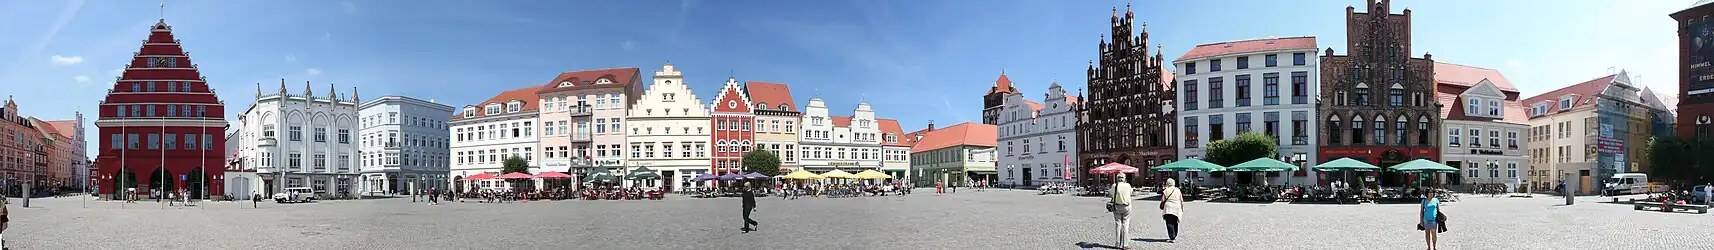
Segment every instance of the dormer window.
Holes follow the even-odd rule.
[[[474,107],[466,107],[463,112],[465,118],[469,118],[474,116],[476,111]]]
[[[601,78],[596,81],[595,80],[595,84],[609,84],[614,83],[609,79],[605,78]]]
[[[515,113],[520,111],[522,107],[522,103],[519,101],[512,101],[507,104],[507,113]]]
[[[1481,108],[1480,105],[1482,103],[1481,99],[1472,97],[1468,97],[1468,104],[1466,108],[1466,115],[1480,115]]]
[[[758,109],[766,109],[769,107],[765,104],[767,103],[758,103],[755,108]]]
[[[780,104],[779,106],[779,110],[783,111],[787,111],[791,110],[789,106],[785,104]]]
[[[562,81],[555,87],[570,87],[574,85],[571,81]]]
[[[489,104],[486,108],[485,106],[485,111],[484,115],[493,115],[500,114],[501,112],[501,105],[496,103],[494,104]]]
[[[1489,103],[1488,110],[1489,116],[1496,117],[1501,117],[1501,102],[1497,101],[1490,100]]]
[[[1574,98],[1575,100],[1575,95],[1569,95],[1560,98],[1560,105],[1559,109],[1562,110],[1567,110],[1571,108],[1572,102]]]
[[[1532,110],[1533,108],[1533,115],[1540,116],[1540,115],[1544,115],[1547,111],[1548,107],[1548,103],[1539,103],[1534,105],[1533,104]]]

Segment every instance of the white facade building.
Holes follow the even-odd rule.
[[[653,82],[628,110],[624,132],[629,152],[624,170],[614,169],[622,174],[639,167],[646,167],[660,174],[666,180],[681,180],[703,174],[709,173],[711,140],[710,115],[706,106],[693,92],[685,82],[681,72],[676,70],[672,64],[665,64],[661,70],[655,72]],[[644,182],[643,186],[661,187],[658,182]]]
[[[1529,127],[1527,114],[1519,102],[1519,91],[1514,87],[1496,70],[1445,63],[1435,63],[1437,98],[1442,105],[1443,135],[1446,139],[1441,148],[1443,164],[1460,169],[1459,173],[1448,175],[1448,184],[1474,188],[1476,184],[1503,184],[1509,187],[1515,187],[1523,183],[1530,165],[1529,158],[1526,153],[1529,149],[1527,135]]]
[[[996,124],[998,159],[996,167],[999,177],[998,184],[1013,186],[1038,186],[1051,183],[1075,183],[1078,176],[1075,172],[1078,154],[1076,136],[1075,97],[1069,96],[1059,84],[1053,82],[1044,95],[1045,104],[1027,101],[1022,93],[1007,93]]]
[[[261,178],[252,180],[249,185],[264,195],[281,192],[283,187],[310,187],[319,195],[356,194],[358,143],[354,137],[358,124],[358,98],[354,87],[350,98],[338,97],[331,86],[326,96],[315,96],[307,84],[302,95],[287,94],[283,80],[279,92],[263,96],[259,87],[255,102],[239,116],[239,130],[243,133],[236,142],[241,157],[255,163],[251,166]],[[228,186],[241,185],[234,180],[226,182]]]
[[[369,194],[381,194],[402,192],[421,193],[429,187],[444,191],[449,180],[451,134],[446,121],[452,116],[454,108],[443,104],[402,96],[385,96],[360,104],[358,139],[361,151],[360,166],[362,192]]]
[[[483,174],[499,176],[503,168],[503,161],[510,156],[517,156],[529,163],[529,172],[535,173],[540,166],[538,153],[539,140],[534,130],[539,121],[536,103],[539,99],[537,93],[543,86],[534,86],[525,88],[505,91],[483,102],[463,107],[449,122],[452,133],[452,141],[450,149],[453,158],[450,173],[454,191],[466,191],[488,189],[507,190],[511,188],[502,180],[461,181],[463,178]]]
[[[883,134],[871,108],[867,103],[859,103],[851,116],[829,116],[825,103],[820,98],[812,98],[803,113],[802,127],[799,133],[800,166],[806,170],[819,173],[837,169],[853,173],[865,170],[874,170],[881,171],[884,164],[884,153],[882,145]]]
[[[1315,37],[1289,37],[1225,42],[1199,45],[1173,62],[1180,71],[1174,76],[1178,83],[1176,103],[1183,133],[1177,135],[1180,158],[1201,158],[1206,156],[1206,146],[1211,142],[1249,132],[1259,132],[1275,137],[1278,142],[1277,153],[1281,160],[1302,167],[1299,171],[1291,173],[1269,173],[1267,180],[1270,184],[1297,183],[1316,183],[1315,176],[1308,168],[1319,163],[1316,146],[1318,125],[1312,118],[1317,117],[1315,93],[1319,92],[1319,70]],[[1224,182],[1218,178],[1202,178],[1206,182]]]

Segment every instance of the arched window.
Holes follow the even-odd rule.
[[[1364,132],[1363,130],[1365,126],[1364,124],[1365,122],[1361,116],[1353,115],[1351,123],[1351,144],[1360,144],[1364,143],[1365,139]]]
[[[1374,145],[1382,145],[1388,142],[1387,137],[1387,133],[1386,128],[1387,120],[1381,115],[1377,115],[1374,119],[1373,124],[1374,122],[1375,139],[1373,142]]]
[[[1404,105],[1404,89],[1402,85],[1395,82],[1388,91],[1389,104],[1394,107],[1400,107]]]
[[[1336,114],[1331,114],[1326,123],[1328,128],[1326,131],[1329,138],[1328,141],[1329,144],[1339,144],[1343,142],[1341,136],[1346,132],[1340,129],[1340,117]]]
[[[765,102],[761,102],[761,103],[756,104],[756,109],[767,109],[768,107],[768,106]]]
[[[1399,145],[1408,145],[1406,130],[1408,126],[1408,120],[1406,116],[1401,115],[1396,118],[1394,126],[1394,130],[1396,139]]]
[[[726,152],[727,141],[723,140],[717,141],[717,146],[716,148],[717,152]]]
[[[741,152],[747,152],[751,151],[751,142],[747,140],[746,140],[742,142],[742,147],[740,151]]]
[[[1370,105],[1370,91],[1367,85],[1360,82],[1356,87],[1355,92],[1355,101],[1357,106],[1366,106]]]
[[[1417,122],[1418,136],[1418,143],[1421,145],[1429,145],[1430,132],[1430,119],[1426,116],[1419,116],[1419,121]]]

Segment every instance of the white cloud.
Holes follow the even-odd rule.
[[[323,71],[318,69],[312,68],[306,70],[306,73],[310,75],[320,75],[322,72]]]
[[[622,44],[622,49],[625,51],[630,51],[634,50],[636,45],[635,45],[634,41],[628,40]]]
[[[83,62],[83,58],[79,56],[72,56],[68,57],[59,55],[55,55],[51,57],[51,61],[55,64],[60,65],[74,65]]]
[[[296,56],[293,54],[288,54],[285,58],[286,61],[289,62],[295,62],[298,60]]]
[[[87,82],[91,79],[87,76],[83,75],[78,75],[73,77],[73,79],[77,82]]]
[[[346,1],[348,2],[342,2],[340,3],[345,13],[350,14],[356,14],[358,11],[357,6],[352,2]]]

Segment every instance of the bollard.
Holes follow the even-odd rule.
[[[28,208],[30,204],[30,196],[32,187],[30,183],[26,183],[22,185],[22,189],[23,193],[21,194],[22,206]]]

